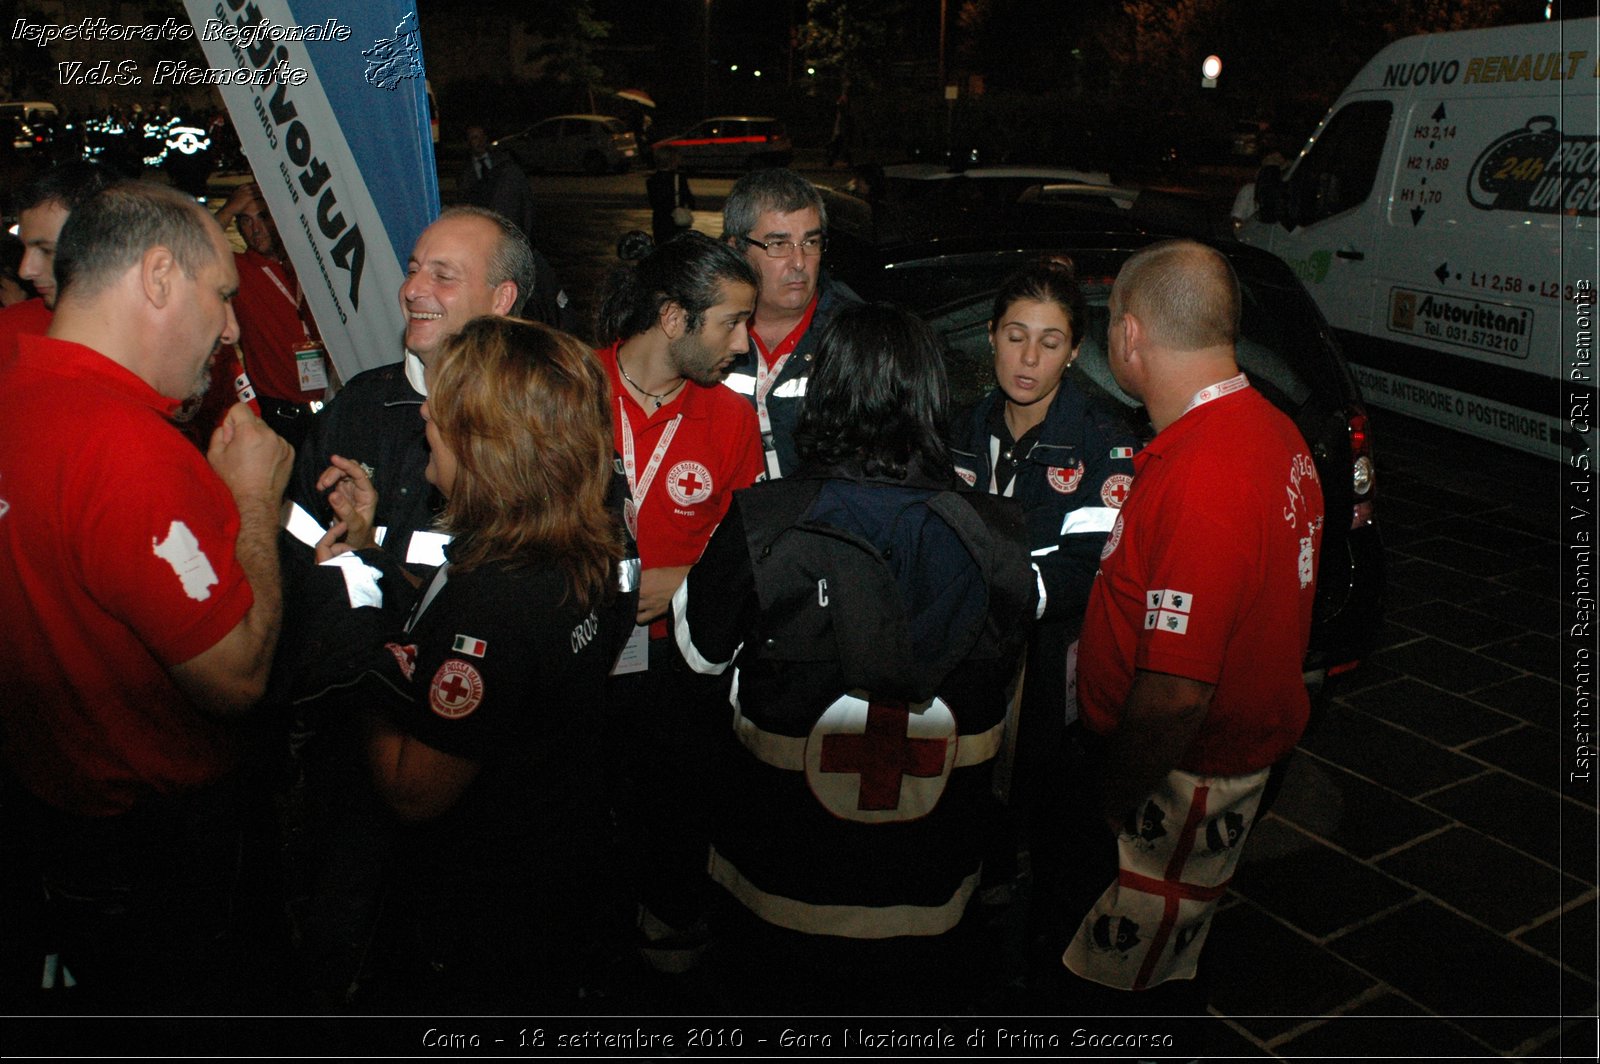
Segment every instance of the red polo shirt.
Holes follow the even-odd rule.
[[[756,332],[755,322],[751,320],[749,335],[759,354],[769,367],[782,357],[794,351],[810,327],[819,303],[820,289],[813,294],[799,322],[778,345],[768,350]]]
[[[1164,673],[1216,685],[1208,716],[1177,767],[1200,774],[1239,775],[1272,765],[1292,748],[1306,726],[1310,707],[1301,672],[1310,632],[1323,514],[1321,488],[1304,440],[1292,422],[1253,389],[1245,385],[1191,408],[1134,457],[1135,482],[1111,533],[1089,598],[1078,657],[1078,699],[1086,725],[1103,735],[1116,729],[1137,669]]]
[[[308,342],[314,335],[296,280],[281,263],[251,250],[234,254],[241,287],[234,303],[240,329],[239,345],[252,385],[264,396],[301,403],[322,399],[325,389],[301,390],[294,348]]]
[[[126,369],[87,347],[50,338],[24,336],[14,362],[0,370],[0,615],[7,625],[9,667],[0,671],[0,748],[13,771],[36,795],[55,806],[88,816],[123,813],[147,796],[180,792],[214,781],[232,765],[232,742],[219,722],[195,709],[172,681],[169,670],[216,645],[247,614],[254,594],[233,553],[240,520],[231,494],[200,453],[165,419],[176,406]]]
[[[645,568],[693,565],[730,505],[732,491],[750,486],[764,469],[755,413],[747,401],[726,387],[704,387],[688,381],[671,403],[647,413],[625,389],[617,364],[618,343],[597,352],[611,380],[614,444],[618,455],[626,456],[630,443],[623,437],[630,432],[636,473],[629,480],[638,510],[637,535],[641,564]],[[650,462],[675,419],[676,428],[643,494],[637,488],[644,482]]]

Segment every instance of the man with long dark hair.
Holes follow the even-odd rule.
[[[687,672],[672,647],[666,613],[668,603],[729,506],[734,490],[749,486],[762,471],[755,416],[747,404],[721,383],[731,362],[749,347],[748,323],[756,298],[756,274],[738,253],[695,232],[678,237],[612,276],[599,310],[597,333],[610,344],[596,353],[611,379],[614,440],[633,497],[625,516],[638,541],[642,570],[635,640],[612,684],[613,741],[628,781],[622,786],[623,825],[641,903],[638,914],[645,957],[659,968],[680,969],[695,963],[705,888],[704,773],[696,767],[706,745],[692,740],[715,704],[724,700],[722,685]]]
[[[741,1005],[759,1010],[823,1013],[936,1012],[961,1006],[987,972],[968,910],[980,877],[985,801],[1003,729],[1005,689],[1028,631],[1037,593],[1014,502],[958,490],[945,440],[947,388],[939,344],[927,327],[905,311],[883,304],[843,308],[822,337],[795,438],[801,463],[794,475],[741,492],[673,603],[679,649],[695,670],[715,675],[734,665],[734,723],[715,809],[710,875],[726,892],[726,933],[718,937]]]

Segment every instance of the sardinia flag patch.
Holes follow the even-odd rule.
[[[1153,589],[1146,592],[1146,611],[1144,629],[1153,629],[1179,635],[1186,634],[1192,607],[1192,596],[1188,592],[1166,589]]]
[[[481,658],[485,655],[487,646],[486,641],[471,636],[456,634],[453,644],[453,651],[459,653]]]

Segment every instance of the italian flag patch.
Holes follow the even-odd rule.
[[[1109,453],[1109,458],[1114,459],[1132,458],[1134,451],[1133,447],[1123,446],[1112,448]]]
[[[454,637],[453,651],[480,658],[484,657],[487,645],[486,641],[470,636],[458,634]]]

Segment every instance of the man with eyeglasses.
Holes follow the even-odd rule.
[[[725,202],[723,239],[744,254],[760,278],[755,314],[750,323],[751,349],[735,362],[723,383],[752,400],[759,421],[767,476],[775,479],[793,471],[798,461],[792,434],[809,378],[813,355],[823,330],[839,307],[860,301],[847,287],[821,277],[827,225],[826,209],[817,188],[790,169],[770,169],[750,172],[736,182]]]

